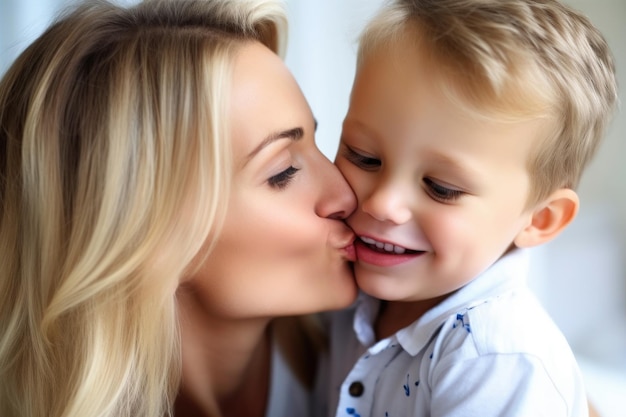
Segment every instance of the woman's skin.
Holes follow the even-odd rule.
[[[280,58],[259,43],[249,43],[238,53],[233,76],[230,115],[234,163],[231,193],[226,218],[217,245],[195,274],[186,278],[178,291],[182,339],[183,373],[181,393],[176,403],[176,416],[195,415],[213,415],[217,408],[222,416],[263,416],[267,405],[270,369],[270,340],[267,328],[273,317],[296,315],[346,307],[355,299],[357,290],[348,261],[354,260],[353,232],[341,221],[356,208],[354,195],[337,169],[316,147],[314,137],[316,122],[298,85]]]

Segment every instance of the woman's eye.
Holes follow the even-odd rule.
[[[423,181],[426,187],[428,194],[434,199],[440,202],[447,203],[453,202],[463,195],[463,191],[462,191],[444,186],[436,182],[429,178],[424,178]]]
[[[345,146],[343,154],[346,159],[356,166],[364,170],[373,171],[379,168],[382,164],[381,160],[379,159],[367,156],[360,153],[347,146]]]
[[[286,169],[278,174],[271,177],[267,181],[270,187],[277,189],[284,189],[290,182],[293,178],[296,173],[300,169],[291,166]]]

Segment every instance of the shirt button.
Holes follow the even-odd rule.
[[[351,383],[348,390],[349,394],[353,397],[359,397],[363,394],[364,390],[364,386],[361,382],[357,381],[356,381],[352,383]]]

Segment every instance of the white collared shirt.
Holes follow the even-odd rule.
[[[482,274],[429,311],[418,320],[390,337],[375,342],[373,325],[380,302],[362,294],[354,308],[331,314],[329,326],[331,347],[328,358],[323,362],[317,389],[318,403],[317,415],[348,417],[451,416],[544,416],[588,416],[585,388],[573,354],[564,337],[526,285],[528,254],[525,250],[516,250],[504,257]]]

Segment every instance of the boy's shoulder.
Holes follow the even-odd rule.
[[[573,354],[569,345],[561,331],[530,290],[526,288],[498,296],[452,314],[443,324],[437,337],[443,354],[462,351],[465,356],[479,356],[503,354],[512,354],[527,355],[546,363],[560,356],[562,361],[564,355],[573,361]]]

